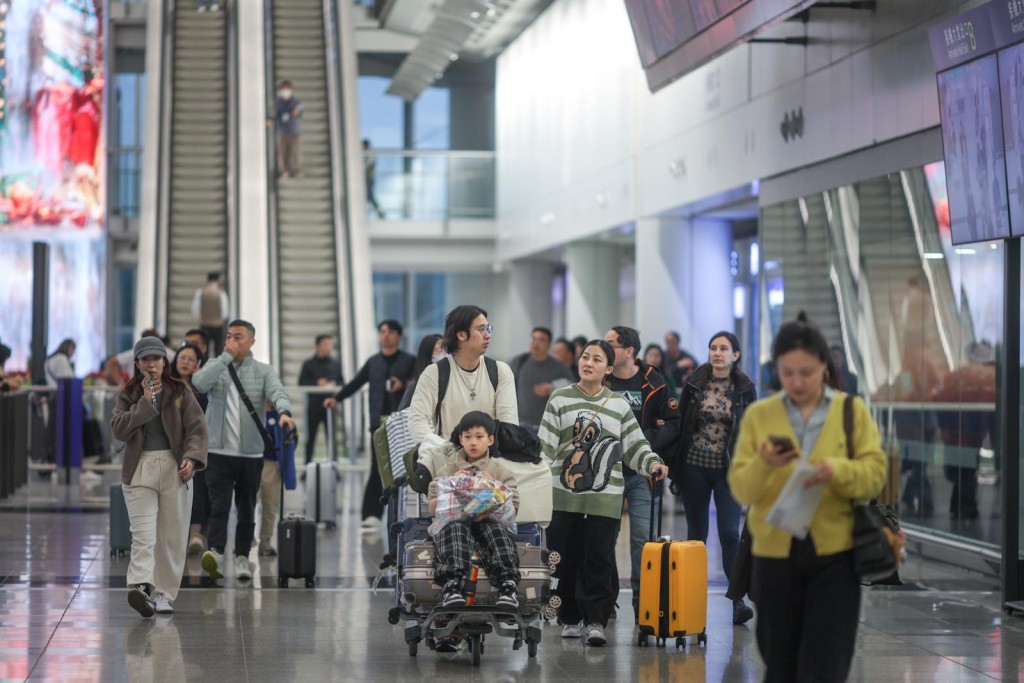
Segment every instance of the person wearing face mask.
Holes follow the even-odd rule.
[[[132,535],[132,547],[127,575],[129,604],[144,617],[173,613],[172,603],[177,595],[185,563],[186,545],[193,493],[190,481],[195,473],[204,469],[207,461],[208,432],[204,415],[195,396],[185,383],[171,376],[165,346],[158,337],[145,337],[135,344],[135,373],[117,398],[111,422],[113,437],[125,442],[121,477]]]
[[[680,405],[682,420],[678,450],[672,466],[673,491],[681,495],[687,518],[688,539],[706,543],[709,531],[710,501],[714,495],[719,538],[722,548],[722,565],[726,577],[730,577],[739,545],[742,508],[733,498],[727,480],[728,467],[736,442],[738,427],[746,409],[756,398],[754,383],[738,368],[741,352],[738,338],[730,332],[722,331],[714,334],[709,343],[709,361],[694,370],[685,380]],[[733,624],[742,624],[753,618],[753,610],[744,602],[742,595],[733,602]]]
[[[277,160],[278,178],[302,177],[300,123],[303,113],[302,102],[294,95],[294,87],[290,81],[285,80],[278,85],[274,119],[268,123],[275,124],[277,144]]]
[[[767,669],[764,678],[767,683],[799,681],[846,681],[850,669],[858,627],[861,587],[854,567],[852,502],[868,500],[879,494],[886,480],[887,456],[882,449],[879,432],[865,403],[832,388],[829,370],[830,351],[825,337],[800,314],[797,320],[782,324],[772,345],[772,358],[784,390],[749,406],[742,420],[728,476],[729,486],[737,502],[750,506],[747,522],[752,539],[752,594],[758,608],[756,635],[759,650]],[[800,462],[812,469],[803,488],[822,487],[821,498],[813,514],[808,535],[802,540],[768,522],[767,516]],[[843,421],[846,409],[853,420],[848,441]]]

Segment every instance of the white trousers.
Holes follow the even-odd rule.
[[[179,589],[186,559],[187,541],[193,494],[191,482],[183,483],[178,474],[177,464],[171,451],[143,451],[130,485],[123,487],[133,537],[127,580],[129,586],[148,584],[153,586],[153,593],[163,593],[171,602],[175,599]]]

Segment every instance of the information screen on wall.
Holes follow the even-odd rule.
[[[996,55],[990,55],[938,74],[939,105],[947,174],[951,233],[953,244],[960,244],[1009,237],[1009,221],[1006,197],[1006,168],[1004,162],[1002,114],[999,96],[999,74]]]
[[[104,75],[101,0],[0,0],[0,47],[2,54],[0,89],[0,254],[5,265],[0,273],[0,338],[14,350],[10,363],[14,370],[25,366],[31,324],[30,305],[23,300],[25,291],[31,292],[31,242],[44,240],[52,244],[49,350],[53,350],[64,336],[77,339],[80,365],[96,363],[105,336],[103,270],[105,239],[103,112]]]
[[[651,91],[655,91],[749,38],[761,30],[814,4],[816,0],[625,0],[640,57]]]
[[[1015,236],[1024,236],[1024,43],[1002,51],[999,55],[999,68],[1006,167],[1009,195],[1008,199],[1011,233]]]

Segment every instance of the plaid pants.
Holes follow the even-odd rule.
[[[497,586],[506,581],[519,582],[520,578],[518,554],[511,531],[504,525],[487,521],[470,522],[450,522],[434,536],[435,556],[434,563],[437,583],[442,584],[450,580],[464,581],[468,577],[471,567],[471,552],[475,544],[480,560],[493,586]]]

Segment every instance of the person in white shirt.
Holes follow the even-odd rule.
[[[193,299],[191,309],[192,316],[199,321],[200,328],[206,333],[210,346],[210,356],[214,357],[220,354],[224,346],[224,334],[225,324],[229,315],[229,301],[227,295],[221,287],[220,282],[220,273],[212,272],[207,274],[207,284],[196,290]]]
[[[44,365],[46,384],[52,387],[57,387],[57,380],[74,378],[75,372],[71,359],[75,352],[76,344],[73,339],[64,339],[59,345],[56,351],[47,358]]]

